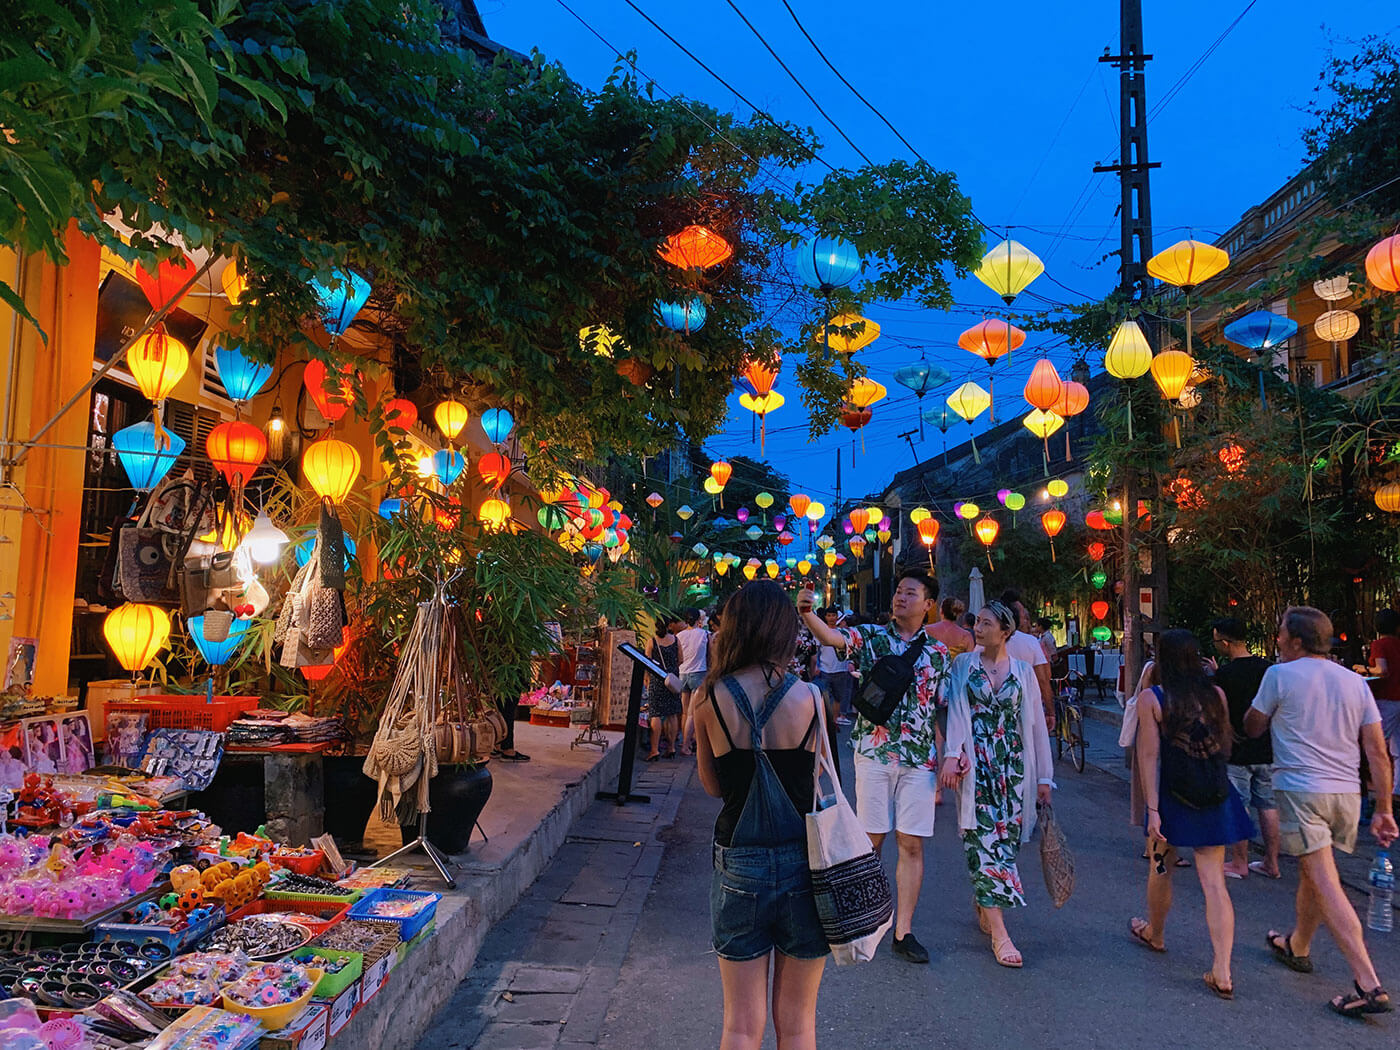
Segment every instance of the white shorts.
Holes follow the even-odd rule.
[[[937,772],[897,763],[886,764],[860,755],[854,755],[856,810],[866,832],[870,834],[886,834],[892,830],[927,839],[933,835],[937,789]]]

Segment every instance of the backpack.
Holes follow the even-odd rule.
[[[853,705],[862,717],[878,726],[884,727],[914,680],[916,662],[928,638],[921,629],[917,637],[902,654],[887,654],[876,661],[866,677],[859,693],[853,700]]]
[[[1228,776],[1228,752],[1215,738],[1209,726],[1202,719],[1198,718],[1180,728],[1169,738],[1163,735],[1161,757],[1161,789],[1189,808],[1199,810],[1209,809],[1226,802],[1231,789]],[[1154,687],[1161,702],[1160,687]]]

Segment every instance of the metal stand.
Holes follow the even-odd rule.
[[[595,719],[587,724],[571,744],[571,749],[586,745],[597,746],[604,751],[608,748],[610,742],[603,734]]]
[[[448,859],[434,846],[426,838],[428,814],[420,812],[417,837],[389,855],[374,862],[369,867],[380,866],[419,849],[429,860],[446,886],[455,889],[456,885],[455,881],[449,874],[447,869]]]
[[[624,728],[623,747],[617,790],[596,792],[596,799],[612,799],[620,806],[630,801],[643,803],[651,801],[648,795],[631,794],[631,785],[637,747],[638,728],[646,671],[642,664],[634,662],[630,687],[626,724]]]

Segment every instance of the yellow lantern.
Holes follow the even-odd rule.
[[[1376,491],[1374,497],[1375,502],[1379,509],[1388,513],[1400,513],[1400,482],[1389,482],[1380,486]]]
[[[808,575],[812,569],[812,565],[810,561],[804,558],[800,560],[797,565],[797,569],[802,576]]]
[[[976,383],[969,381],[961,385],[946,398],[947,405],[955,414],[970,424],[979,415],[991,406],[991,395]],[[980,454],[977,449],[974,436],[971,443],[974,455],[974,461],[980,465]]]
[[[613,358],[616,351],[627,352],[628,348],[624,340],[605,325],[595,325],[581,328],[579,332],[580,348],[586,353],[590,353],[600,357]]]
[[[711,495],[717,495],[722,491],[724,486],[719,483],[715,478],[709,477],[704,481],[703,486],[705,492]]]
[[[977,504],[970,502],[963,502],[957,509],[958,515],[964,519],[969,521],[977,517],[980,513],[980,508]]]
[[[1047,439],[1049,435],[1057,431],[1064,423],[1064,419],[1056,413],[1033,409],[1023,419],[1023,425],[1035,435]]]
[[[829,569],[835,566],[837,557],[836,552],[832,549],[827,549],[823,555],[823,560],[825,565]]]
[[[858,559],[862,557],[866,548],[866,541],[862,534],[855,534],[848,542],[848,546],[853,555]]]
[[[930,511],[926,508],[922,507],[918,507],[910,512],[910,522],[917,526],[920,522],[928,519],[932,516]]]
[[[1057,478],[1050,481],[1047,486],[1047,490],[1052,497],[1057,498],[1061,498],[1068,494],[1069,488],[1068,484],[1062,479]]]
[[[163,325],[158,324],[151,331],[134,341],[127,353],[126,364],[142,394],[154,403],[165,399],[188,370],[191,352],[189,347],[166,331]]]
[[[1043,273],[1045,268],[1043,262],[1030,250],[1015,240],[1007,239],[994,247],[983,256],[974,275],[1010,305],[1019,293]]]
[[[111,610],[103,620],[104,637],[121,665],[132,674],[133,680],[168,642],[171,626],[169,614],[165,609],[150,604],[128,603]]]
[[[1112,376],[1121,380],[1135,379],[1143,375],[1150,369],[1152,361],[1152,351],[1144,333],[1135,320],[1125,320],[1119,325],[1112,338],[1104,358],[1104,369]]]
[[[332,438],[328,438],[310,444],[303,455],[303,475],[319,497],[338,503],[343,502],[358,478],[361,462],[359,454],[352,445]]]
[[[1318,337],[1329,343],[1338,343],[1347,341],[1358,333],[1360,326],[1359,316],[1350,310],[1330,310],[1320,315],[1314,323],[1314,329]]]
[[[221,277],[221,288],[231,307],[240,305],[247,289],[246,279],[240,271],[236,260],[230,259],[223,271]]]
[[[866,409],[886,397],[888,391],[883,385],[867,377],[862,376],[853,380],[847,397],[848,401],[859,409]]]
[[[688,521],[695,513],[693,509],[687,505],[683,505],[676,510],[676,516],[683,521]]]
[[[469,414],[466,406],[460,402],[450,399],[438,404],[434,409],[434,419],[439,429],[449,442],[454,441],[466,425],[469,419]]]
[[[1172,400],[1179,398],[1192,374],[1194,362],[1191,356],[1181,351],[1167,350],[1157,355],[1151,362],[1152,375],[1164,398]]]
[[[719,576],[724,577],[730,569],[730,562],[727,560],[722,560],[715,563],[715,570]]]
[[[824,326],[823,333],[825,344],[831,349],[839,353],[854,353],[873,343],[880,336],[880,325],[854,313],[843,313],[835,316]]]
[[[806,510],[805,517],[812,522],[819,522],[825,515],[826,509],[823,503],[817,502],[810,502]]]
[[[500,531],[510,519],[512,515],[510,504],[505,500],[498,498],[491,498],[484,501],[479,508],[478,515],[484,526],[491,531]]]
[[[764,563],[765,570],[770,579],[776,579],[780,571],[780,567],[776,560],[770,559]]]
[[[1214,246],[1188,239],[1181,241],[1158,253],[1147,261],[1146,268],[1151,276],[1166,283],[1188,291],[1226,269],[1229,263],[1229,254]]]
[[[974,531],[977,537],[987,549],[987,557],[990,571],[994,571],[994,566],[991,559],[990,548],[998,536],[1000,528],[999,523],[990,517],[985,517],[978,521],[974,527]]]
[[[756,558],[751,558],[745,564],[743,568],[743,575],[750,581],[754,580],[758,570],[762,567],[762,563]]]

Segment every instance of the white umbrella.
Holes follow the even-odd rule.
[[[981,610],[985,604],[984,588],[982,575],[979,568],[973,567],[969,574],[969,588],[968,611],[975,614]]]

